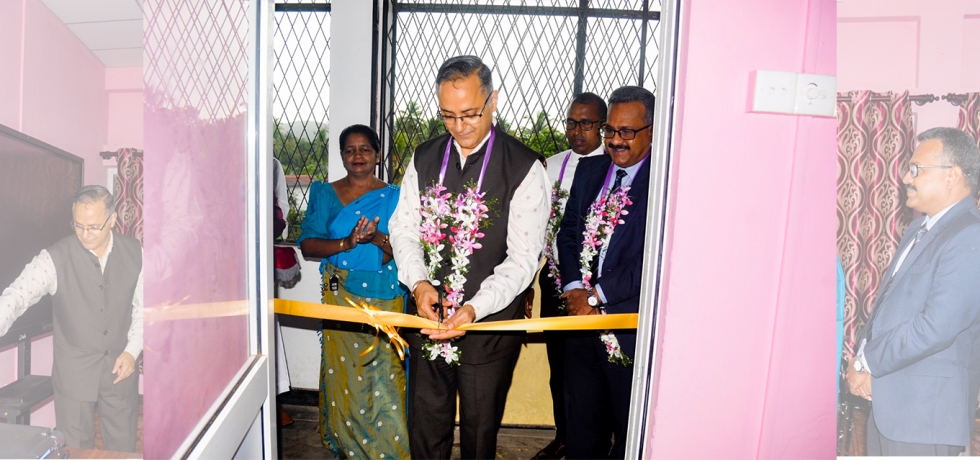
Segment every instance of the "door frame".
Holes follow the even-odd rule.
[[[670,205],[670,175],[674,128],[677,63],[680,49],[682,0],[662,0],[660,23],[660,65],[658,73],[654,122],[654,141],[651,147],[651,167],[643,266],[639,304],[643,307],[639,310],[631,401],[626,441],[627,458],[641,458],[650,432],[655,404],[654,391],[657,385],[659,364],[657,356],[662,336],[664,318],[660,309],[663,290],[661,279],[666,230],[669,225]]]

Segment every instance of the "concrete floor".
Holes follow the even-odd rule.
[[[304,459],[333,458],[332,453],[322,446],[317,429],[317,408],[313,406],[286,405],[283,408],[294,418],[295,423],[287,427],[283,427],[280,439],[281,459]],[[496,459],[528,459],[552,440],[555,433],[553,429],[532,429],[502,428],[498,436],[497,454]],[[458,429],[453,451],[453,459],[459,459]]]

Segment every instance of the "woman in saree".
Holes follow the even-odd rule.
[[[321,258],[322,300],[325,304],[349,306],[346,297],[359,304],[363,302],[387,311],[403,312],[405,289],[399,284],[388,236],[388,222],[398,201],[399,187],[382,181],[373,175],[380,159],[380,144],[377,134],[366,125],[352,125],[340,134],[343,164],[348,175],[330,183],[313,182],[299,243],[304,257]],[[409,458],[409,450],[405,403],[406,378],[403,363],[384,335],[377,337],[373,327],[357,324],[325,321],[321,337],[322,352],[319,405],[320,434],[323,445],[341,458]]]

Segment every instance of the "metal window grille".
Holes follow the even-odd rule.
[[[274,64],[273,75],[273,154],[282,164],[286,178],[290,209],[285,211],[290,230],[287,241],[295,241],[300,233],[300,224],[305,215],[310,184],[314,180],[327,181],[328,140],[330,33],[330,2],[315,1],[292,1],[275,4]]]
[[[616,88],[626,85],[639,85],[655,91],[659,51],[657,39],[661,4],[659,0],[390,0],[384,4],[384,39],[381,59],[383,67],[380,99],[383,117],[379,132],[385,144],[385,178],[394,183],[399,182],[416,146],[446,131],[438,118],[434,81],[439,65],[447,58],[462,54],[478,55],[493,69],[495,89],[500,92],[496,122],[531,147],[548,157],[568,148],[563,125],[568,103],[575,94],[588,91],[606,98]]]

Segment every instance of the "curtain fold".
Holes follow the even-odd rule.
[[[113,193],[115,197],[117,215],[116,228],[121,233],[143,241],[143,151],[134,149],[122,149],[118,152],[117,161],[117,173]]]
[[[878,94],[867,91],[852,91],[838,96],[850,98],[838,101],[838,172],[837,241],[838,253],[845,275],[846,300],[844,327],[844,357],[853,356],[855,340],[869,315],[882,277],[912,216],[912,211],[905,206],[905,189],[901,182],[901,172],[911,157],[914,146],[914,130],[908,92]]]
[[[967,93],[967,99],[960,106],[957,128],[965,132],[974,138],[980,148],[980,93],[974,92],[972,93]],[[978,203],[980,203],[980,194],[977,195]]]

